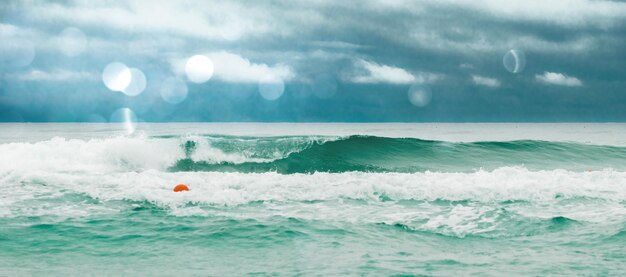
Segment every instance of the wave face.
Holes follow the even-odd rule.
[[[236,162],[228,161],[198,159],[194,154],[197,141],[186,141],[183,146],[186,158],[177,161],[169,170],[176,171],[218,171],[259,172],[274,171],[282,173],[345,172],[352,171],[381,172],[465,171],[481,169],[493,169],[504,166],[522,165],[532,169],[561,168],[576,170],[585,170],[612,167],[623,168],[626,164],[626,148],[622,147],[589,145],[571,143],[536,141],[452,143],[439,141],[432,141],[409,138],[391,138],[367,136],[350,136],[336,139],[277,138],[273,140],[253,138],[214,142],[213,146],[225,153],[247,153],[248,158]]]
[[[69,139],[60,137],[37,142],[0,144],[0,265],[0,275],[77,275],[88,270],[110,276],[123,271],[143,275],[202,275],[209,264],[213,275],[384,275],[403,274],[448,275],[499,271],[525,275],[625,275],[626,264],[622,250],[626,247],[626,147],[529,140],[498,142],[452,142],[372,136],[292,136],[270,137],[202,135],[180,135]],[[190,192],[172,193],[172,187],[179,182],[190,186]],[[170,262],[185,259],[185,265]]]
[[[325,172],[337,173],[354,171],[367,172],[467,172],[481,169],[490,170],[506,166],[522,166],[532,170],[547,169],[564,169],[576,171],[597,170],[607,168],[622,170],[626,167],[626,147],[594,145],[588,144],[523,140],[521,141],[456,143],[405,138],[393,138],[366,136],[328,137],[305,136],[283,137],[172,136],[166,137],[124,137],[84,140],[59,138],[33,143],[14,143],[0,144],[0,150],[3,154],[0,160],[3,169],[93,172],[140,171],[152,169],[176,172],[187,171],[240,172],[277,172],[283,174]]]

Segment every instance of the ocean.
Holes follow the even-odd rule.
[[[263,276],[412,275],[435,276],[466,275],[489,276],[547,275],[626,276],[626,124],[329,124],[250,123],[88,124],[4,124],[0,125],[0,276],[44,275],[49,276],[99,275],[184,276]],[[190,191],[176,193],[171,190],[178,183],[189,185]]]

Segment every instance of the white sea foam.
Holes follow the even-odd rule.
[[[128,170],[162,169],[177,159],[184,157],[177,140],[155,139],[147,139],[140,137],[118,137],[103,139],[92,139],[88,140],[56,138],[50,140],[33,143],[9,143],[0,145],[0,171],[34,171],[39,170],[51,172],[104,172]]]
[[[267,159],[251,158],[241,153],[226,153],[212,146],[205,138],[194,136],[178,138],[147,138],[143,136],[131,137],[118,136],[120,137],[89,139],[68,139],[57,137],[44,141],[29,143],[10,143],[0,144],[0,172],[9,171],[28,171],[39,170],[51,172],[107,172],[140,171],[151,169],[164,170],[171,166],[178,160],[185,158],[185,154],[181,144],[188,140],[195,141],[197,146],[191,157],[194,161],[204,161],[212,163],[226,162],[235,163],[268,161]]]
[[[244,148],[228,153],[214,146],[221,141],[235,138],[192,136],[151,138],[140,136],[81,139],[55,138],[36,142],[0,144],[0,218],[31,216],[62,219],[124,213],[136,206],[153,205],[175,216],[200,216],[242,219],[264,219],[279,216],[327,222],[399,225],[411,230],[434,232],[453,236],[482,235],[517,230],[523,235],[524,228],[517,226],[527,220],[543,222],[559,217],[606,226],[606,230],[614,230],[626,222],[626,172],[608,169],[585,172],[560,169],[535,171],[522,167],[508,167],[470,172],[375,173],[359,172],[302,174],[198,172],[168,172],[167,168],[186,156],[183,145],[190,140],[197,144],[190,157],[196,161],[240,163],[250,161],[259,162],[267,160],[254,155],[255,148],[246,148],[262,141],[243,142]],[[266,155],[270,160],[290,153],[292,147],[302,147],[302,141],[295,140],[294,144],[286,143],[286,147],[280,151]],[[179,183],[189,184],[191,191],[183,193],[172,193],[172,187]]]
[[[495,233],[510,233],[512,229],[524,233],[524,227],[510,227],[525,218],[540,222],[562,217],[578,221],[620,226],[626,219],[626,173],[612,170],[585,172],[574,172],[562,170],[530,171],[521,167],[505,167],[490,171],[481,171],[470,173],[365,173],[355,172],[282,175],[274,172],[258,173],[183,172],[171,173],[155,170],[138,172],[92,173],[79,174],[38,170],[5,172],[0,175],[0,186],[4,190],[0,197],[0,217],[43,216],[61,218],[87,217],[124,212],[137,205],[155,205],[176,216],[206,216],[239,219],[253,218],[262,220],[276,216],[331,222],[400,225],[412,229],[462,237],[469,234],[484,235]],[[176,183],[187,183],[192,190],[182,193],[171,192]]]
[[[205,137],[191,135],[184,138],[187,141],[192,141],[196,143],[196,147],[189,158],[195,161],[204,161],[210,163],[218,163],[225,162],[237,164],[247,162],[266,162],[274,159],[255,158],[251,157],[253,153],[247,151],[243,151],[236,153],[226,153],[219,149],[212,146],[210,141]],[[279,158],[283,156],[278,155],[274,158]]]

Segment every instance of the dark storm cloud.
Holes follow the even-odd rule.
[[[81,121],[96,117],[106,118],[119,107],[130,107],[145,121],[558,121],[626,121],[626,53],[626,3],[606,1],[494,1],[368,1],[363,3],[326,1],[212,2],[196,1],[107,1],[95,3],[91,1],[10,1],[0,4],[0,35],[4,42],[31,42],[36,55],[28,65],[11,65],[12,57],[3,57],[0,72],[0,121]],[[185,79],[183,67],[186,59],[198,53],[210,57],[215,65],[215,73],[209,82],[201,84],[187,82],[189,92],[186,100],[175,105],[163,101],[160,94],[162,81],[171,75]],[[108,90],[101,80],[102,69],[113,60],[143,70],[147,80],[146,90],[138,96],[131,97]],[[285,85],[284,95],[271,102],[259,95],[257,83],[261,77],[268,74],[281,77]],[[524,71],[512,74],[502,66],[503,55],[510,49],[522,50],[528,59]],[[430,103],[422,107],[412,106],[407,95],[410,85],[427,85],[433,93]],[[83,52],[68,56],[75,45],[59,36],[68,27],[78,28],[87,37]],[[3,50],[3,56],[14,52]]]

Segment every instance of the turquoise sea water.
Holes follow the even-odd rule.
[[[471,275],[488,276],[517,275],[626,275],[626,135],[626,125],[578,124],[551,125],[479,124],[424,125],[416,124],[337,124],[140,124],[132,134],[113,125],[39,124],[13,124],[0,127],[0,276],[41,275],[176,275],[227,276],[253,274],[264,275]],[[178,183],[188,184],[192,190],[180,194],[170,191]]]

